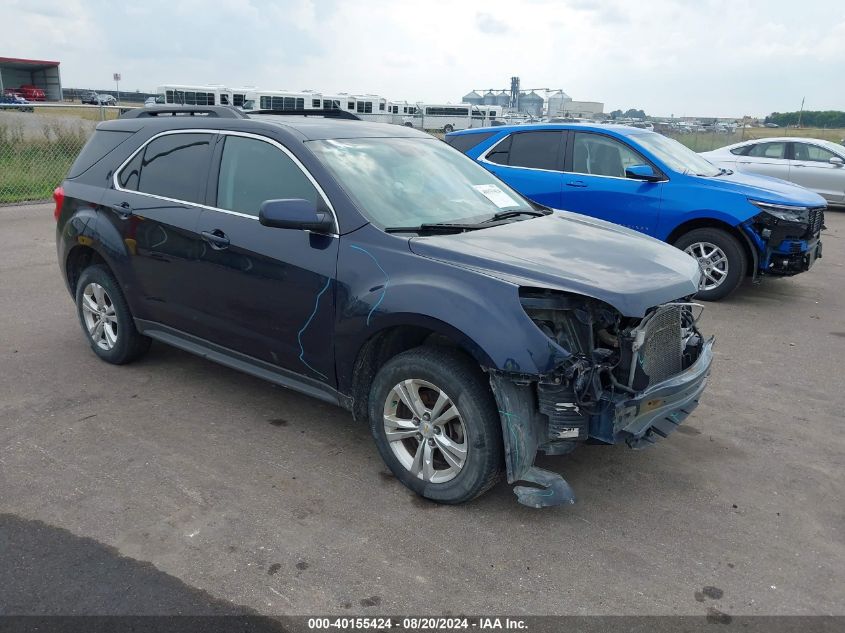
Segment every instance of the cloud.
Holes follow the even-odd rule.
[[[491,34],[502,34],[507,33],[510,29],[506,23],[497,19],[489,13],[477,13],[475,17],[477,27],[482,33]]]
[[[522,5],[511,0],[486,0],[480,12],[477,4],[430,0],[426,4],[361,0],[354,3],[323,0],[219,0],[211,5],[205,0],[147,0],[123,5],[101,0],[0,0],[0,24],[15,26],[4,30],[2,55],[60,60],[64,87],[109,88],[113,71],[122,73],[121,89],[149,91],[164,83],[220,83],[230,85],[380,94],[394,100],[456,102],[471,89],[508,88],[511,75],[519,75],[524,88],[561,88],[575,99],[603,101],[607,110],[636,107],[657,115],[735,116],[797,109],[803,96],[809,109],[840,109],[845,101],[845,82],[837,81],[845,54],[845,21],[840,0],[816,0],[795,13],[792,0],[652,0],[645,9],[627,0],[536,0]]]

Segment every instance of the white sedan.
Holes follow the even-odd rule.
[[[814,191],[824,197],[830,205],[845,206],[845,146],[823,140],[808,138],[785,137],[758,139],[739,143],[701,154],[716,166],[737,171],[770,176],[793,182]]]

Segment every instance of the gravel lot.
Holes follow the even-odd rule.
[[[346,412],[159,344],[138,364],[117,368],[99,361],[88,349],[57,268],[51,206],[0,207],[0,571],[0,611],[20,613],[120,613],[225,612],[234,604],[269,614],[489,613],[534,614],[845,614],[845,442],[843,436],[845,325],[845,213],[828,213],[824,258],[806,275],[745,286],[729,301],[707,306],[702,328],[718,336],[714,376],[698,411],[671,437],[648,451],[589,446],[568,457],[541,459],[543,466],[562,472],[580,497],[576,506],[539,510],[521,507],[505,483],[473,504],[443,508],[413,496],[387,473],[365,428],[355,425]],[[87,587],[84,600],[66,588]]]

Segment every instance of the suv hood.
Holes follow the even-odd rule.
[[[724,174],[711,178],[699,178],[708,186],[714,189],[729,191],[757,200],[768,203],[811,207],[818,207],[827,205],[825,199],[811,190],[777,178],[734,171],[732,174]]]
[[[697,261],[681,251],[657,240],[620,226],[575,213],[558,211],[548,216],[519,221],[460,234],[411,238],[410,247],[415,254],[472,269],[517,285],[554,289],[588,296],[607,302],[626,316],[643,317],[649,308],[693,294],[698,290],[699,272]]]

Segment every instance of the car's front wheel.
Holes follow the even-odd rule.
[[[396,477],[406,486],[421,496],[442,503],[457,504],[476,498],[493,486],[499,477],[503,464],[502,432],[494,399],[483,373],[477,365],[457,351],[446,347],[420,347],[397,355],[385,364],[377,374],[371,388],[369,400],[369,415],[372,433],[382,458]]]
[[[124,364],[132,361],[144,354],[150,346],[150,339],[140,334],[135,327],[131,313],[116,280],[106,266],[94,265],[85,269],[80,276],[76,291],[76,300],[79,318],[84,332],[93,351],[102,359],[113,364]]]
[[[739,241],[729,233],[719,228],[700,228],[688,232],[675,241],[674,245],[693,257],[698,261],[701,272],[700,286],[696,298],[709,301],[719,300],[729,295],[740,285],[746,274],[748,264],[746,255]]]

